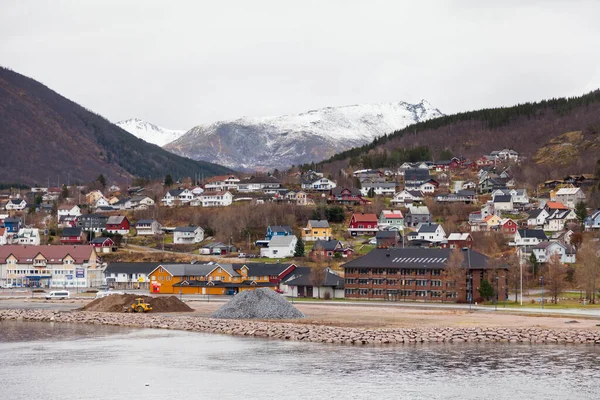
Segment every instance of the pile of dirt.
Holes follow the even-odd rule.
[[[226,304],[211,315],[212,318],[227,319],[291,319],[304,318],[305,315],[288,302],[285,297],[268,288],[258,288],[260,289],[244,291],[236,295]]]
[[[84,306],[81,310],[86,311],[111,312],[123,312],[125,308],[129,308],[134,303],[136,298],[141,298],[152,306],[152,312],[156,313],[161,312],[189,312],[194,310],[184,303],[175,296],[163,297],[158,297],[142,296],[133,294],[117,295],[116,294],[96,299]]]

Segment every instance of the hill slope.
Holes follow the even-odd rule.
[[[69,173],[71,182],[86,182],[94,179],[101,173],[111,180],[133,176],[160,177],[170,172],[174,177],[193,176],[197,171],[207,176],[227,173],[231,170],[218,165],[190,160],[170,153],[155,145],[144,142],[98,115],[65,98],[38,82],[8,69],[0,68],[0,146],[2,153],[0,160],[0,182],[19,182],[33,184],[46,184],[48,177],[53,182],[59,174],[64,183]]]
[[[163,146],[177,139],[187,132],[183,130],[175,130],[164,128],[159,126],[137,118],[136,118],[116,122],[115,124],[126,131],[143,140],[149,143],[155,144],[159,146]]]
[[[328,171],[335,170],[349,165],[376,164],[368,167],[391,166],[401,160],[394,160],[393,153],[400,150],[420,146],[427,146],[435,157],[439,157],[441,150],[450,150],[452,154],[475,158],[496,149],[511,148],[525,156],[529,164],[544,169],[547,176],[557,173],[590,173],[594,171],[594,165],[600,153],[600,90],[579,97],[554,99],[508,107],[481,110],[455,114],[417,123],[374,140],[369,144],[342,152],[321,163],[320,167]],[[560,146],[568,146],[570,151],[561,153],[561,157],[549,156]],[[575,134],[564,135],[570,132],[579,132]],[[567,143],[572,138],[574,143]]]
[[[231,121],[222,121],[211,124],[197,126],[175,141],[166,145],[164,149],[195,159],[213,161],[233,168],[250,169],[261,169],[286,167],[324,159],[339,151],[355,146],[367,143],[379,136],[413,123],[438,117],[444,115],[425,101],[416,104],[398,103],[329,107],[299,114],[259,118],[242,118]]]

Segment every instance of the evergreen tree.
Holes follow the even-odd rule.
[[[587,216],[587,211],[585,202],[581,201],[576,204],[575,209],[575,213],[579,221],[582,225],[584,221]]]
[[[305,248],[304,243],[302,239],[298,239],[296,244],[295,249],[294,256],[297,257],[304,257],[305,255]]]
[[[67,186],[63,184],[61,191],[61,198],[64,199],[68,198],[70,194]]]
[[[371,198],[375,197],[375,193],[374,188],[371,187],[368,191],[367,196],[367,197]]]
[[[533,277],[537,277],[539,268],[539,263],[535,255],[535,254],[532,253],[529,258],[529,263],[531,264],[532,268],[532,273]]]
[[[106,186],[106,180],[102,173],[100,174],[96,180],[102,187],[104,190]]]
[[[494,289],[487,279],[484,279],[481,284],[480,288],[478,290],[480,296],[486,300],[489,300],[493,298],[495,293]]]
[[[164,181],[164,185],[168,187],[172,186],[174,182],[172,177],[171,174],[167,174],[165,177]]]

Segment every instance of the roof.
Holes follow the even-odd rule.
[[[546,241],[548,239],[544,231],[540,229],[521,229],[517,231],[519,232],[518,233],[521,238],[537,238],[537,239]]]
[[[271,176],[259,176],[255,177],[251,177],[251,178],[240,181],[239,184],[260,183],[279,183],[281,182],[277,179]]]
[[[452,233],[448,236],[447,240],[450,241],[467,241],[470,236],[470,234],[468,233]]]
[[[349,191],[351,196],[363,196],[358,188],[352,188],[336,187],[331,190],[331,194],[335,196],[341,196],[343,191]]]
[[[545,209],[536,209],[530,212],[528,217],[531,219],[537,218]]]
[[[498,195],[494,197],[493,202],[496,203],[507,203],[512,202],[512,196],[510,195]]]
[[[328,221],[326,220],[309,220],[308,222],[312,228],[328,228],[330,227]]]
[[[194,232],[199,228],[195,226],[188,226],[186,227],[176,227],[174,230],[174,232]]]
[[[223,196],[227,193],[232,194],[228,191],[206,191],[199,195],[199,197],[204,197],[202,198],[218,196]]]
[[[373,221],[377,222],[378,220],[377,215],[373,214],[353,213],[353,217],[356,222],[371,222]]]
[[[38,254],[42,254],[49,264],[62,264],[62,259],[69,255],[74,259],[76,264],[80,264],[90,259],[90,257],[95,250],[92,246],[86,245],[63,246],[55,245],[36,246],[28,245],[6,245],[0,247],[0,261],[4,262],[9,255],[14,255],[19,261],[19,263],[27,263],[27,260],[35,258]]]
[[[418,190],[404,190],[412,196],[415,197],[419,198],[423,198],[424,196],[423,192]]]
[[[555,209],[566,210],[569,208],[561,202],[553,201],[555,202],[551,201],[546,203],[546,207],[550,209]]]
[[[149,225],[157,221],[153,219],[145,219],[137,221],[136,225]]]
[[[269,241],[269,247],[289,247],[297,238],[293,235],[282,236],[276,235]]]
[[[411,248],[375,249],[363,256],[342,265],[345,268],[401,268],[430,269],[444,269],[453,250],[451,249],[425,248]],[[477,269],[488,268],[488,257],[478,252],[469,249],[460,251],[463,256],[462,267],[470,266]]]
[[[169,190],[168,193],[169,194],[174,197],[176,197],[180,195],[183,191],[182,189],[172,189],[174,190]]]
[[[581,191],[581,189],[577,187],[578,188],[563,188],[559,189],[556,193],[556,195],[568,195],[575,194],[580,191]]]
[[[96,237],[89,243],[94,244],[102,244],[108,240],[112,241],[112,239],[108,237]]]
[[[275,233],[280,232],[290,234],[292,234],[292,230],[290,226],[269,226],[270,230]]]
[[[429,210],[427,206],[409,206],[408,209],[407,213],[409,213],[412,215],[428,215],[430,214]]]
[[[64,228],[62,234],[63,237],[77,237],[81,236],[82,230],[82,228],[80,227],[71,227],[69,228]]]
[[[382,210],[382,214],[384,215],[386,219],[403,219],[403,216],[401,211],[399,210]]]
[[[118,225],[122,223],[126,218],[125,216],[110,216],[107,221],[106,223],[109,224],[113,224]]]
[[[215,268],[222,265],[213,263],[209,264],[188,264],[181,263],[179,264],[158,264],[166,270],[173,276],[203,276],[208,274]]]
[[[322,286],[333,287],[337,289],[342,289],[344,286],[344,279],[327,268],[323,284],[316,286]],[[308,272],[293,278],[285,282],[286,285],[291,286],[315,286],[311,281],[311,275],[309,270]]]
[[[565,248],[566,255],[567,254],[575,254],[575,250],[574,250],[573,246],[556,241],[543,241],[545,242],[541,242],[533,247],[533,249],[541,249],[545,250],[549,247],[555,245]]]
[[[419,225],[418,230],[419,233],[432,233],[436,232],[440,225],[436,223],[424,223]]]
[[[7,223],[21,223],[21,222],[20,218],[6,218],[2,221],[6,224]]]
[[[400,237],[400,235],[398,231],[394,230],[389,230],[391,231],[378,231],[376,234],[376,239],[394,238],[395,239]]]
[[[338,240],[333,239],[331,240],[317,240],[314,244],[311,251],[323,250],[324,251],[334,251],[340,243]]]
[[[248,276],[279,276],[291,267],[296,265],[292,264],[268,263],[247,263],[243,264],[239,264],[234,267],[238,270],[244,265],[249,269]]]

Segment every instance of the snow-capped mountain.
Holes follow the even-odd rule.
[[[135,118],[117,122],[116,125],[137,137],[147,142],[155,144],[162,147],[166,144],[175,140],[182,136],[187,131],[183,130],[173,130],[164,128],[137,118]]]
[[[414,123],[442,116],[441,112],[423,99],[420,103],[410,104],[406,102],[329,107],[298,114],[273,117],[251,118],[244,117],[233,121],[222,121],[195,127],[178,139],[163,147],[169,151],[198,160],[206,160],[236,169],[256,170],[287,167],[325,159],[338,152],[368,143],[377,137],[405,127]]]

